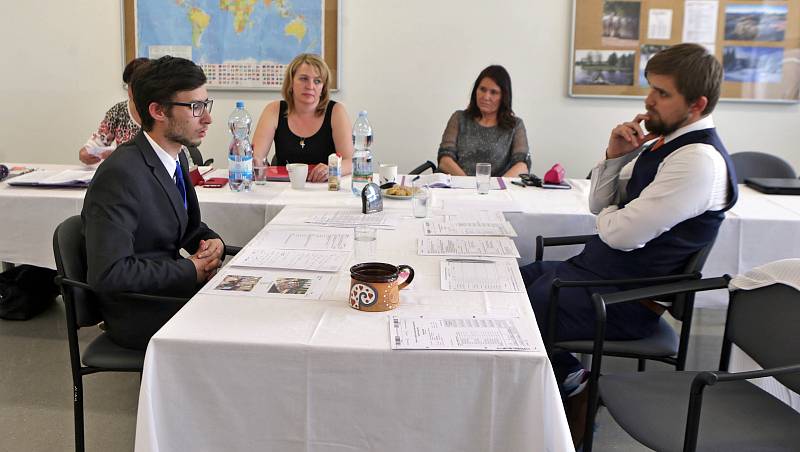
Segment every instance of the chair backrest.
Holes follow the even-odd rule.
[[[213,163],[214,159],[203,160],[202,154],[197,146],[192,146],[186,147],[191,158],[191,162],[199,166],[208,166]]]
[[[797,178],[796,172],[790,164],[781,158],[770,154],[759,152],[738,152],[730,155],[736,171],[738,184],[744,183],[744,179],[750,177],[779,178]]]
[[[724,340],[734,343],[752,358],[763,368],[769,368],[789,365],[800,364],[800,336],[797,332],[797,326],[800,322],[800,291],[790,286],[778,283],[752,290],[736,290],[731,293],[726,325]],[[800,392],[800,376],[797,373],[774,377],[794,392]]]
[[[429,160],[424,163],[413,169],[407,174],[412,175],[416,175],[420,174],[428,169],[432,169],[430,170],[435,173],[437,169],[436,165],[431,161]]]
[[[683,321],[693,309],[694,297],[696,295],[693,292],[689,293],[684,293],[676,295],[672,300],[672,304],[668,310],[673,317],[679,320]],[[716,239],[716,235],[713,240],[707,245],[691,255],[684,268],[682,273],[691,274],[689,273],[701,272],[714,245]]]
[[[61,223],[54,232],[53,245],[58,275],[68,279],[86,283],[86,253],[85,242],[83,234],[81,217],[77,215],[68,218]],[[78,327],[90,326],[98,324],[102,319],[94,293],[90,291],[67,285],[62,285],[62,296],[68,310],[71,305],[75,315],[75,320]]]

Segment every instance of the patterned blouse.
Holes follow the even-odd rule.
[[[108,110],[97,131],[92,134],[85,147],[89,149],[96,147],[102,147],[111,146],[113,142],[115,147],[132,139],[140,131],[140,125],[136,123],[130,115],[128,107],[128,100],[116,104]]]
[[[515,126],[511,129],[504,129],[498,126],[488,127],[481,126],[476,120],[469,118],[463,110],[457,110],[451,117],[443,134],[438,153],[438,160],[445,156],[449,156],[455,160],[467,175],[474,176],[476,163],[483,162],[491,163],[492,167],[491,176],[501,176],[515,164],[519,162],[524,162],[530,171],[531,162],[525,126],[522,120],[517,116]]]

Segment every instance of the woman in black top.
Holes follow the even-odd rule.
[[[309,172],[308,180],[312,182],[321,182],[327,180],[327,166],[328,156],[335,151],[342,159],[342,175],[351,173],[353,148],[351,133],[351,125],[346,110],[343,105],[329,99],[328,85],[330,72],[325,62],[316,55],[300,54],[287,67],[282,88],[283,100],[269,103],[263,111],[253,136],[254,159],[266,159],[273,142],[275,143],[275,153],[271,163],[279,165],[290,163],[303,163],[316,164],[315,168]]]

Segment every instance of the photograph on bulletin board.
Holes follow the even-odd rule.
[[[569,83],[569,95],[573,97],[642,97],[648,94],[648,85],[645,72],[647,61],[659,51],[676,44],[688,41],[702,45],[720,61],[724,70],[721,100],[792,103],[800,102],[800,0],[573,0],[573,20]]]
[[[125,42],[125,63],[136,57],[157,58],[166,55],[190,59],[202,67],[208,78],[208,89],[243,90],[280,90],[286,67],[297,54],[306,53],[321,55],[332,71],[331,89],[339,87],[338,46],[339,0],[247,1],[219,0],[124,0],[123,15]]]

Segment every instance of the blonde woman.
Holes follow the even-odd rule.
[[[329,98],[330,71],[325,62],[317,55],[309,54],[299,54],[287,67],[282,88],[283,100],[269,103],[263,110],[253,137],[254,159],[266,159],[274,141],[275,149],[272,164],[302,163],[315,164],[315,168],[309,172],[307,180],[313,182],[322,182],[327,180],[327,166],[328,156],[335,151],[342,159],[342,174],[350,174],[352,167],[352,156],[353,150],[350,121],[345,107]]]

